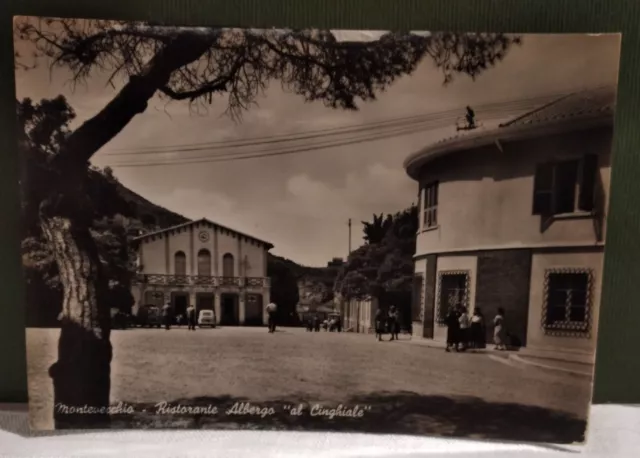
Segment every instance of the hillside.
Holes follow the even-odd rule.
[[[179,214],[151,202],[120,183],[114,175],[111,169],[108,167],[101,171],[96,168],[92,168],[92,180],[101,181],[105,181],[111,185],[121,201],[125,203],[128,207],[130,212],[130,216],[140,220],[145,230],[154,230],[166,228],[188,222],[189,219]]]
[[[31,99],[16,100],[19,143],[22,153],[22,173],[20,178],[22,203],[22,259],[26,284],[27,326],[56,326],[61,309],[63,292],[57,265],[50,247],[42,233],[39,216],[41,203],[47,200],[51,191],[49,185],[57,173],[51,166],[50,158],[55,154],[69,132],[69,124],[76,116],[64,97],[34,103]],[[83,178],[86,193],[77,197],[73,216],[90,221],[89,226],[102,266],[103,274],[109,279],[108,286],[101,294],[100,300],[128,313],[135,302],[131,293],[131,283],[137,272],[136,255],[132,250],[132,238],[144,233],[181,224],[190,221],[186,217],[149,201],[120,183],[109,166],[102,170],[92,165]],[[278,302],[280,313],[287,317],[292,316],[298,299],[297,280],[301,276],[314,271],[289,260],[273,255],[268,256],[268,275],[272,280],[271,297]]]

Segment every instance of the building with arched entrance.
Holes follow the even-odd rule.
[[[270,281],[267,275],[267,256],[272,244],[225,227],[205,219],[201,219],[147,234],[134,240],[138,254],[138,265],[139,273],[132,287],[136,306],[149,305],[161,306],[168,302],[172,305],[174,315],[185,315],[187,307],[191,304],[196,307],[196,312],[207,309],[214,311],[217,325],[266,325],[265,306],[270,300]]]
[[[523,346],[544,352],[565,351],[588,357],[594,356],[599,312],[608,201],[615,92],[613,88],[601,88],[565,96],[500,125],[473,129],[431,145],[409,156],[404,163],[408,175],[419,183],[420,203],[420,227],[416,242],[414,306],[420,309],[419,321],[413,325],[418,334],[429,339],[444,340],[446,335],[445,318],[449,307],[463,305],[470,313],[476,308],[481,308],[487,323],[487,341],[492,339],[492,321],[499,306],[506,311],[506,325],[512,340]]]

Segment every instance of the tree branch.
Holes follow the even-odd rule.
[[[131,77],[129,81],[109,103],[96,115],[84,123],[70,135],[62,149],[54,158],[54,162],[64,167],[68,165],[85,166],[91,157],[127,125],[135,115],[141,113],[146,109],[148,101],[158,89],[166,85],[175,70],[196,60],[202,56],[211,45],[214,38],[190,35],[181,35],[174,39],[152,58],[142,73]]]
[[[200,84],[198,88],[193,90],[188,90],[178,91],[171,88],[167,85],[160,87],[159,90],[164,94],[174,100],[188,100],[192,101],[199,97],[201,97],[216,92],[223,92],[227,91],[228,85],[236,78],[244,63],[243,59],[238,59],[229,71],[222,76],[212,81]]]

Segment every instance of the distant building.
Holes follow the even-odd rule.
[[[446,333],[444,319],[450,306],[463,305],[471,313],[476,306],[482,309],[487,323],[487,341],[492,338],[492,321],[499,306],[505,309],[508,332],[524,346],[544,350],[569,350],[591,356],[595,349],[599,310],[608,199],[615,91],[607,87],[564,97],[494,128],[478,128],[429,146],[411,155],[404,163],[408,174],[420,184],[420,225],[415,256],[415,306],[421,311],[414,327],[425,338],[444,340]]]
[[[145,305],[160,306],[167,302],[171,304],[175,315],[184,314],[189,304],[193,304],[197,311],[204,309],[213,310],[218,324],[229,325],[266,324],[265,306],[270,300],[270,281],[267,275],[267,253],[274,246],[267,242],[225,227],[205,219],[201,219],[144,235],[135,239],[138,255],[139,273],[132,287],[136,306]]]
[[[341,314],[343,322],[343,329],[348,332],[365,333],[375,333],[375,316],[380,304],[378,299],[374,297],[365,297],[367,298],[357,299],[353,298],[348,300],[341,301]]]
[[[327,267],[331,267],[329,268],[336,267],[342,267],[345,263],[343,259],[341,258],[333,258],[332,261],[331,261],[327,263]]]
[[[314,315],[324,319],[335,310],[333,303],[333,294],[332,287],[320,278],[308,276],[300,279],[297,283],[299,300],[296,306],[296,312],[300,321],[305,321]]]

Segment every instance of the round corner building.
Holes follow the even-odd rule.
[[[484,316],[487,330],[487,342],[492,342],[492,321],[499,307],[505,310],[505,322],[512,344],[542,351],[563,351],[586,355],[594,355],[599,309],[610,176],[610,165],[616,92],[614,88],[599,88],[565,96],[491,129],[477,128],[429,146],[409,156],[404,165],[409,176],[419,183],[419,230],[416,243],[414,296],[419,322],[414,322],[414,332],[424,338],[442,340],[446,338],[445,317],[450,307],[463,305],[471,314],[478,307]]]

